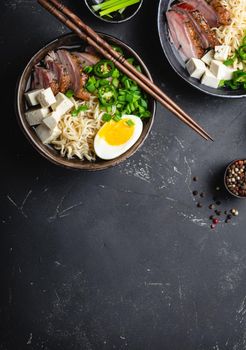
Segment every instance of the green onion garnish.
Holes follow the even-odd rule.
[[[114,121],[117,122],[121,120],[121,116],[119,115],[115,115],[113,118]]]
[[[87,83],[86,85],[86,89],[90,92],[92,93],[96,90],[96,86],[95,85],[91,83]]]
[[[110,120],[119,121],[123,115],[127,114],[130,115],[135,115],[141,118],[146,118],[150,117],[150,113],[148,110],[148,98],[139,87],[136,82],[132,80],[127,76],[119,71],[112,63],[110,60],[101,60],[95,65],[85,67],[85,70],[89,72],[87,82],[85,86],[86,90],[97,97],[101,107],[105,113],[102,119],[105,122]],[[141,68],[134,62],[133,58],[128,58],[129,62],[137,69]],[[76,116],[77,112],[73,111],[73,115]],[[107,0],[106,2],[113,1],[111,0]]]
[[[111,120],[112,118],[113,117],[109,114],[107,113],[103,113],[105,114],[102,116],[102,121],[107,122]]]
[[[74,91],[69,89],[70,90],[67,90],[66,94],[65,92],[66,97],[70,98],[74,96]]]
[[[103,1],[102,3],[92,6],[92,9],[97,12],[98,10],[101,17],[102,16],[109,15],[113,12],[119,11],[121,14],[123,10],[129,6],[136,4],[140,2],[140,0],[106,0],[108,1]]]
[[[83,69],[83,71],[87,74],[91,73],[93,69],[93,67],[91,66],[85,66]]]
[[[129,118],[126,122],[126,124],[130,127],[134,126],[136,124],[130,119]]]
[[[75,108],[71,113],[72,116],[74,117],[79,116],[77,115],[81,112],[84,112],[88,110],[88,106],[86,105],[81,105],[83,106],[79,106],[76,110]]]
[[[230,58],[228,59],[223,62],[224,64],[224,65],[228,66],[232,66],[237,57],[237,54],[235,54]]]

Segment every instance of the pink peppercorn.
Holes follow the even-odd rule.
[[[216,225],[219,223],[219,219],[218,218],[214,218],[213,220],[213,224]]]

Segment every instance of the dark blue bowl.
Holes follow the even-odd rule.
[[[241,89],[239,90],[230,90],[226,88],[217,88],[219,89],[211,88],[201,84],[199,80],[190,77],[185,66],[185,63],[180,56],[178,52],[174,46],[170,41],[169,32],[168,26],[165,14],[166,12],[174,1],[172,0],[160,0],[159,4],[158,13],[158,29],[160,41],[165,55],[170,64],[177,74],[184,79],[184,80],[197,89],[207,94],[219,97],[228,98],[239,98],[246,97],[246,91]]]

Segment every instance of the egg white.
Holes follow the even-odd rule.
[[[134,124],[134,131],[132,136],[128,141],[121,145],[116,146],[108,144],[104,138],[100,137],[98,132],[94,140],[94,149],[97,156],[102,159],[106,160],[110,160],[116,158],[124,153],[132,147],[137,141],[141,135],[143,128],[143,124],[142,120],[138,117],[134,115],[125,115],[121,117],[123,118],[122,119],[132,120]]]

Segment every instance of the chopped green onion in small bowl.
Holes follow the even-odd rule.
[[[104,21],[112,23],[119,23],[124,22],[130,19],[138,12],[141,7],[143,0],[104,0],[100,1],[96,0],[85,0],[85,2],[90,11],[98,18]]]

